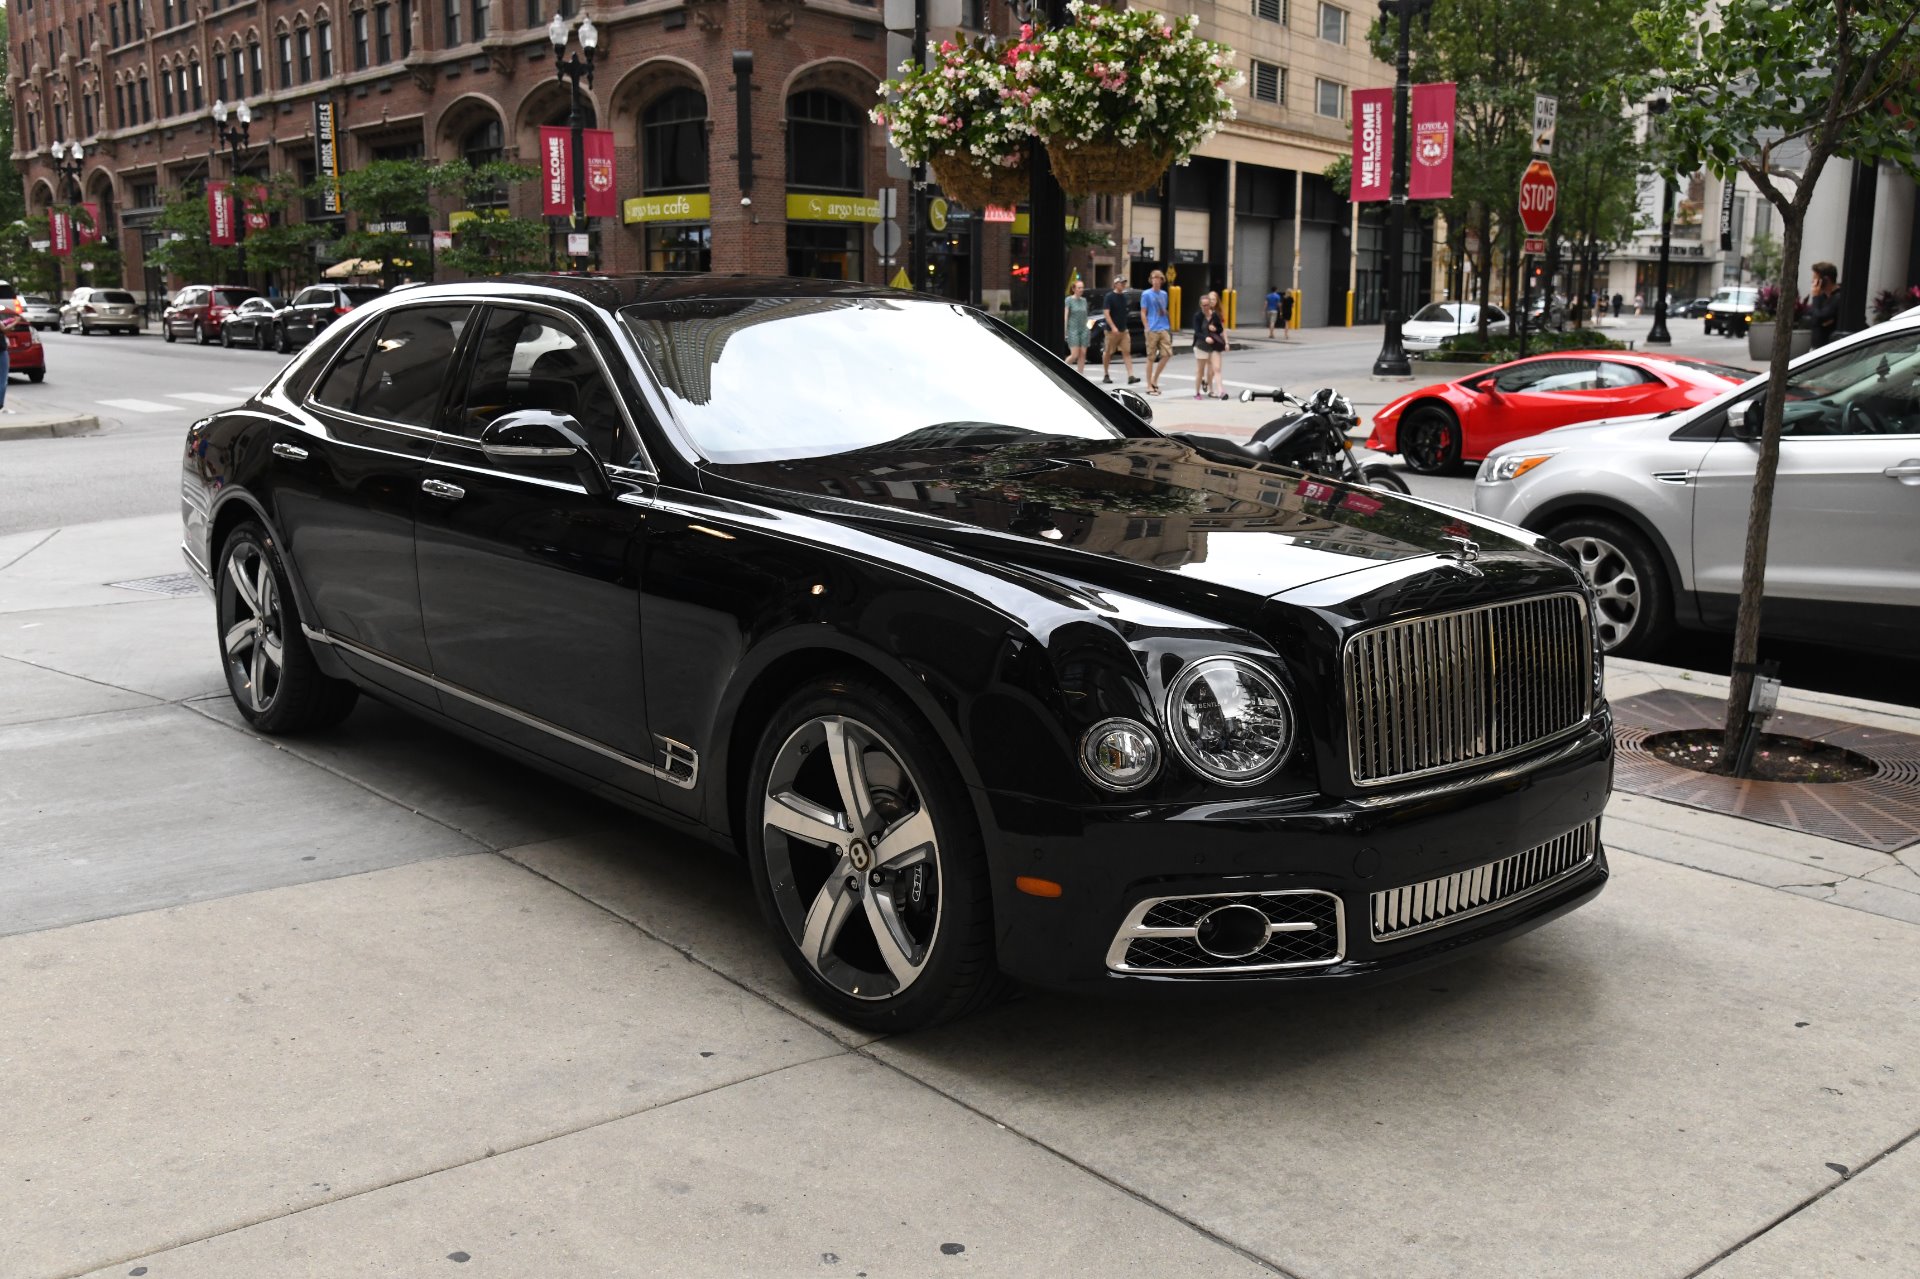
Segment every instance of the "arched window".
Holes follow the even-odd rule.
[[[261,44],[257,38],[250,38],[249,42],[248,55],[250,71],[251,91],[256,97],[264,92],[264,79],[263,58]]]
[[[298,62],[299,79],[301,83],[307,83],[312,79],[313,69],[312,52],[313,48],[312,31],[304,25],[297,30]]]
[[[358,8],[351,13],[352,65],[354,70],[365,70],[369,64],[369,16],[365,8]]]
[[[277,48],[279,68],[280,84],[284,89],[293,86],[292,36],[283,30],[277,37]]]
[[[150,123],[152,119],[152,99],[150,89],[150,79],[144,67],[139,74],[138,81],[140,116],[142,124]]]
[[[237,38],[226,57],[230,66],[234,97],[239,98],[248,96],[245,57],[242,47]]]
[[[643,190],[649,194],[689,190],[704,190],[708,187],[707,104],[705,96],[695,89],[679,87],[655,99],[643,112],[640,141],[643,160]]]
[[[319,75],[323,78],[330,78],[333,73],[333,47],[330,21],[323,18],[317,21],[315,30],[318,53]]]
[[[596,128],[596,111],[592,102],[583,95],[580,102],[581,122],[583,128]],[[553,117],[545,122],[549,127],[567,127],[571,125],[570,105],[557,111]]]
[[[197,111],[204,106],[204,83],[201,64],[196,56],[190,63],[190,78],[193,109]]]
[[[163,67],[160,74],[162,114],[163,118],[174,115],[172,86],[174,81],[169,70]]]
[[[504,133],[502,123],[496,118],[490,118],[467,132],[461,143],[462,158],[475,169],[504,159]],[[501,206],[507,203],[507,190],[505,184],[497,184],[492,187],[473,191],[471,195],[471,203],[476,206]]]
[[[787,158],[788,186],[795,189],[863,193],[862,162],[866,120],[859,110],[838,95],[822,90],[797,92],[788,99]]]
[[[222,54],[216,53],[214,57],[216,101],[225,101],[232,96],[229,91],[227,62]]]

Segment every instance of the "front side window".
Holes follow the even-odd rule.
[[[1633,366],[1604,360],[1598,367],[1598,385],[1605,389],[1622,389],[1655,383],[1660,380],[1648,372]]]
[[[1788,379],[1782,433],[1790,437],[1920,435],[1920,329],[1910,329],[1854,347],[1837,357],[1793,372]],[[1763,394],[1751,398],[1750,423],[1757,433]]]
[[[1501,373],[1496,382],[1501,393],[1544,393],[1561,391],[1594,389],[1598,378],[1596,362],[1577,359],[1545,359],[1524,364]]]
[[[396,311],[387,316],[370,353],[354,409],[363,416],[400,425],[434,428],[448,369],[452,365],[461,334],[472,312],[468,306],[427,306]]]
[[[728,300],[672,311],[662,304],[631,306],[621,313],[697,453],[719,464],[748,464],[867,450],[891,452],[1004,444],[1053,438],[1108,439],[1122,435],[1093,403],[1072,372],[1028,354],[984,318],[956,304],[901,296]]]
[[[827,91],[814,90],[796,94],[788,99],[787,162],[789,187],[794,189],[859,193],[863,191],[861,161],[866,117],[844,99]]]
[[[619,445],[624,430],[618,402],[585,337],[558,319],[532,312],[498,308],[492,311],[478,349],[463,412],[454,429],[476,438],[491,421],[509,412],[535,410],[572,417],[579,425],[580,433],[602,461],[616,461],[626,455]]]

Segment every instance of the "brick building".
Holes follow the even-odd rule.
[[[171,285],[146,265],[164,190],[191,190],[232,170],[209,118],[214,101],[249,102],[254,118],[241,173],[314,176],[313,101],[330,97],[340,112],[343,167],[383,158],[536,159],[538,128],[568,121],[569,85],[556,77],[546,27],[556,11],[573,20],[577,0],[15,0],[11,13],[14,154],[32,214],[69,200],[47,150],[58,139],[87,145],[81,185],[125,255],[127,285],[153,295]],[[586,115],[614,133],[621,218],[594,227],[594,256],[607,271],[664,268],[839,275],[883,282],[902,264],[880,260],[872,235],[879,191],[894,187],[904,222],[908,184],[888,173],[885,133],[865,117],[889,60],[878,8],[855,0],[634,0],[590,8],[600,41]],[[1141,275],[1153,259],[1170,258],[1220,286],[1262,293],[1269,274],[1301,244],[1309,322],[1324,322],[1335,308],[1327,299],[1347,286],[1349,208],[1318,175],[1347,145],[1346,87],[1386,79],[1344,9],[1322,2],[1307,20],[1290,14],[1318,0],[1260,0],[1227,6],[1184,0],[1209,30],[1249,58],[1239,119],[1173,179],[1173,193],[1089,201],[1077,211],[1083,228],[1112,234],[1112,246],[1076,249],[1079,270]],[[1023,307],[1024,225],[989,225],[979,241],[984,299]],[[975,242],[962,221],[932,237],[930,287],[967,297]],[[972,0],[962,6],[969,25],[1006,24],[1006,6]],[[739,156],[736,101],[744,83],[750,100],[751,163]],[[507,194],[514,214],[537,215],[536,182]],[[750,71],[740,72],[736,51],[752,54]]]

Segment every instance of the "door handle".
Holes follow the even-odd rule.
[[[1910,480],[1920,479],[1920,459],[1907,459],[1896,465],[1886,468],[1882,473],[1886,476],[1904,482]]]
[[[465,496],[465,490],[459,486],[434,479],[425,479],[421,484],[422,491],[433,496],[456,502]]]
[[[309,455],[308,451],[292,444],[282,442],[273,444],[271,452],[276,456],[294,461],[303,461],[308,459]]]

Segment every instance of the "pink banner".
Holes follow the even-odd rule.
[[[583,145],[586,183],[585,212],[588,217],[617,218],[621,212],[615,193],[614,135],[611,129],[588,129],[583,131]]]
[[[49,238],[50,252],[57,257],[69,256],[72,250],[71,225],[70,215],[64,211],[56,210],[49,214]]]
[[[1354,89],[1350,95],[1353,115],[1352,149],[1351,202],[1386,200],[1390,197],[1393,136],[1392,88]]]
[[[261,231],[270,228],[270,216],[267,206],[267,193],[265,187],[255,186],[246,198],[245,229],[249,232]]]
[[[566,216],[573,214],[570,131],[567,127],[543,126],[540,130],[540,174],[542,186],[542,215]]]
[[[76,220],[73,228],[76,247],[81,247],[100,241],[103,237],[101,226],[101,209],[97,202],[86,202],[80,206],[86,217]]]
[[[222,180],[207,183],[206,196],[208,206],[209,242],[216,247],[229,247],[236,243],[233,202],[227,193],[228,184]]]
[[[1412,85],[1410,108],[1411,129],[1410,138],[1409,192],[1410,199],[1451,199],[1456,116],[1456,84],[1448,83]]]

